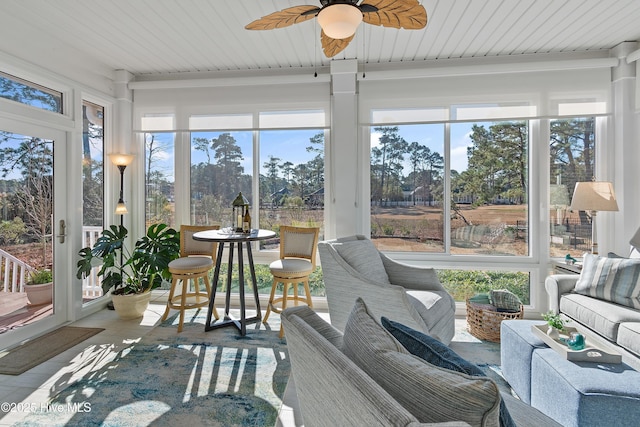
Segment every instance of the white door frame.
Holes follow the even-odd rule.
[[[69,238],[76,233],[70,226],[70,214],[67,201],[71,185],[74,181],[70,179],[72,175],[68,161],[71,133],[50,127],[0,117],[0,129],[17,134],[33,136],[53,141],[54,159],[54,224],[52,237],[54,256],[53,260],[54,268],[54,313],[43,320],[0,334],[0,349],[9,347],[28,339],[54,329],[68,322],[73,319],[73,300],[79,296],[81,305],[81,292],[72,292],[72,288],[76,283],[72,270],[73,239]],[[66,231],[65,242],[61,243],[59,237],[59,220],[64,220],[67,225]]]

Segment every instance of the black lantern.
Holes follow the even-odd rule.
[[[249,203],[247,199],[243,195],[241,191],[234,200],[232,204],[232,222],[235,232],[243,232],[243,216],[246,210],[248,210]]]

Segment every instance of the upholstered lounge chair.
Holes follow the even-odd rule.
[[[392,260],[377,250],[372,241],[362,236],[358,235],[318,243],[318,245],[326,291],[331,324],[342,332],[356,300],[359,296],[364,300],[370,310],[378,319],[383,316],[438,338],[442,342],[449,344],[455,333],[455,301],[439,282],[434,269],[407,265]]]

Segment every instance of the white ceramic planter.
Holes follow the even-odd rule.
[[[40,284],[35,284],[25,285],[24,288],[30,305],[41,305],[51,303],[53,299],[53,281],[48,283]]]
[[[551,339],[558,340],[560,336],[559,331],[559,330],[553,327],[549,326],[548,325],[547,334]]]
[[[141,294],[125,295],[111,295],[115,310],[121,319],[134,319],[142,317],[149,304],[151,296],[151,292],[146,292]]]

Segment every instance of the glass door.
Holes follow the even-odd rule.
[[[52,328],[67,320],[70,303],[69,283],[73,283],[69,276],[69,245],[67,235],[67,185],[66,136],[65,132],[19,122],[0,119],[0,349]]]

